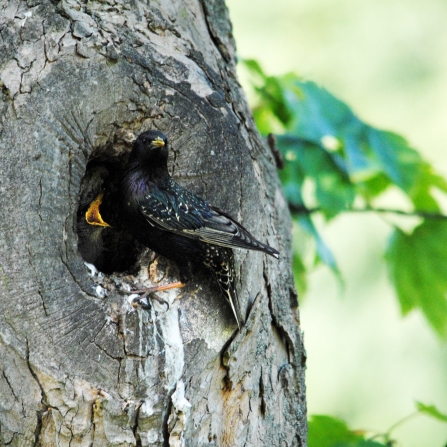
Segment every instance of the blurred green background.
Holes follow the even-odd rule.
[[[447,3],[440,0],[410,1],[377,0],[373,2],[354,0],[274,1],[228,0],[239,57],[257,59],[268,74],[282,74],[293,71],[322,85],[351,106],[361,119],[374,126],[401,133],[443,176],[447,177],[447,96]],[[308,358],[307,389],[309,414],[328,414],[345,419],[351,428],[383,432],[396,422],[415,410],[414,400],[437,405],[441,411],[447,412],[447,345],[436,337],[418,311],[403,319],[382,259],[390,229],[385,220],[389,217],[366,214],[345,214],[338,217],[325,228],[324,237],[333,250],[346,284],[344,291],[326,267],[320,267],[310,276],[308,293],[300,301],[301,318]],[[427,417],[420,416],[396,429],[392,436],[402,447],[444,447],[447,441],[447,426]],[[387,207],[400,207],[388,196]],[[242,84],[248,81],[241,72]]]

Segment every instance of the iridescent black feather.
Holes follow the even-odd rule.
[[[179,185],[170,177],[167,166],[168,154],[168,146],[167,137],[159,131],[149,131],[141,134],[136,140],[125,169],[122,181],[123,207],[123,218],[129,230],[140,242],[163,256],[178,262],[190,262],[202,264],[211,269],[231,306],[239,326],[243,323],[235,287],[235,275],[232,248],[242,248],[261,251],[278,258],[278,251],[258,241],[240,224],[224,212]]]

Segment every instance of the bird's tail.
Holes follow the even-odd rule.
[[[241,312],[239,301],[235,286],[235,273],[233,255],[231,250],[226,250],[228,256],[224,256],[218,268],[214,268],[213,270],[221,290],[231,307],[239,328],[240,330],[244,322],[244,319]]]

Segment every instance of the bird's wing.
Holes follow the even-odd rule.
[[[277,257],[277,251],[259,242],[244,228],[229,216],[217,208],[173,182],[168,189],[159,188],[147,194],[141,204],[141,211],[151,225],[161,229],[179,234],[192,239],[200,240],[207,243],[229,247],[247,248],[266,252]]]
[[[186,191],[182,191],[180,196],[178,190],[157,188],[152,190],[144,196],[144,199],[140,201],[140,209],[147,220],[151,225],[164,230],[179,233],[189,230],[194,230],[203,226],[201,214],[197,209],[197,205],[203,205],[197,203],[193,205],[194,196]]]

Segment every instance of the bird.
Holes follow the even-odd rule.
[[[169,147],[167,135],[157,130],[150,130],[141,133],[135,141],[123,171],[120,190],[121,190],[122,219],[128,230],[139,242],[162,256],[181,264],[190,263],[203,266],[211,270],[232,310],[239,329],[244,322],[235,286],[236,277],[235,273],[233,248],[241,248],[264,252],[278,259],[279,251],[259,241],[246,229],[228,214],[175,182],[168,171],[168,161]]]
[[[126,231],[121,228],[114,215],[109,211],[114,209],[113,204],[115,200],[114,194],[103,204],[104,192],[100,192],[92,202],[87,205],[81,206],[78,212],[77,226],[78,240],[78,249],[85,261],[93,265],[100,271],[107,274],[128,270],[137,260],[139,251],[132,236]],[[144,302],[144,297],[148,295],[169,307],[168,303],[153,293],[168,290],[172,288],[181,288],[185,285],[180,282],[174,282],[169,284],[159,285],[139,290],[131,290],[130,293],[140,295],[132,304],[139,304]],[[101,213],[102,207],[114,223],[114,227],[106,222]]]
[[[86,196],[80,203],[77,215],[77,221],[78,249],[82,257],[87,263],[92,264],[100,271],[107,274],[113,273],[115,271],[123,271],[128,269],[137,262],[138,258],[139,252],[135,239],[127,232],[105,221],[100,211],[104,206],[104,194],[100,191],[93,201]]]

